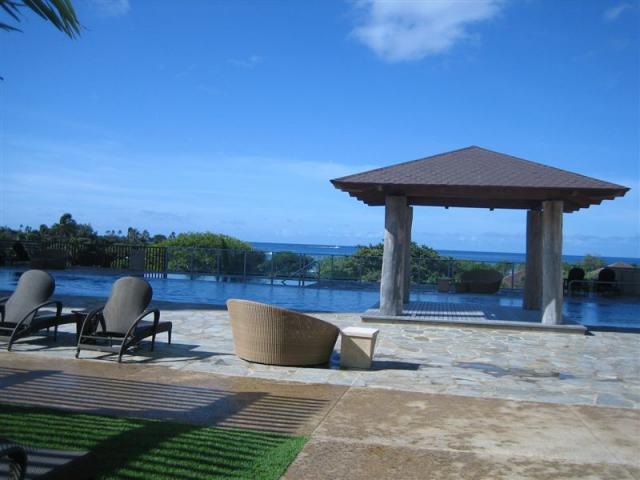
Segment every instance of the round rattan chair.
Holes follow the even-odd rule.
[[[229,316],[234,339],[236,355],[245,360],[258,363],[288,366],[302,366],[323,364],[329,361],[340,330],[334,325],[311,316],[269,305],[251,301],[231,299],[227,301]]]

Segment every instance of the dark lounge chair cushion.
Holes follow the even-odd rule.
[[[113,286],[111,293],[103,311],[103,317],[105,322],[106,330],[115,333],[126,334],[137,318],[148,306],[152,298],[152,288],[145,280],[137,277],[125,277],[116,281]]]
[[[55,290],[55,282],[52,276],[46,272],[39,270],[29,270],[21,275],[16,289],[9,299],[5,302],[3,322],[15,324],[19,322],[32,310],[49,299]],[[26,326],[30,323],[34,315],[32,315],[22,324]]]

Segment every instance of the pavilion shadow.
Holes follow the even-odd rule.
[[[329,400],[273,394],[259,391],[244,391],[236,392],[220,389],[72,374],[56,370],[31,370],[0,366],[0,427],[37,443],[47,438],[76,452],[58,451],[46,456],[36,455],[35,462],[40,471],[50,470],[42,478],[56,479],[77,478],[92,478],[109,473],[116,478],[164,473],[166,468],[176,466],[180,471],[170,478],[193,479],[187,473],[196,457],[198,469],[234,478],[244,478],[247,474],[242,465],[255,458],[267,458],[285,444],[314,418],[318,421],[331,405]],[[114,415],[118,418],[125,417],[130,426],[126,432],[101,425],[105,417],[78,416],[77,414]],[[79,456],[77,441],[86,441],[87,454]],[[53,437],[50,428],[63,429],[67,437]],[[214,431],[208,426],[223,427]]]
[[[312,418],[328,408],[329,400],[275,395],[263,392],[235,392],[209,388],[72,374],[56,370],[26,370],[0,366],[0,404],[17,404],[55,408],[87,413],[122,415],[140,418],[170,420],[194,424],[231,427],[291,434],[296,432]]]

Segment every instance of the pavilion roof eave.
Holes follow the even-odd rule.
[[[624,195],[629,189],[625,187],[615,188],[568,188],[501,186],[447,185],[383,184],[341,182],[338,178],[331,182],[339,189],[371,206],[384,205],[386,195],[407,195],[410,205],[482,208],[519,209],[539,209],[542,201],[551,200],[562,200],[565,204],[564,211],[568,213]]]

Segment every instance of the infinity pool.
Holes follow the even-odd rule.
[[[315,288],[312,284],[306,287],[291,286],[279,284],[230,282],[218,282],[211,279],[191,279],[178,275],[165,279],[148,279],[154,290],[154,299],[182,303],[198,303],[222,305],[230,298],[248,299],[303,311],[346,312],[362,312],[375,306],[380,298],[376,288]],[[585,298],[566,298],[564,305],[564,315],[571,321],[585,325],[592,329],[606,329],[640,331],[640,299],[619,298],[609,299],[597,297]],[[107,297],[117,275],[106,275],[100,272],[65,270],[51,272],[56,281],[56,295]],[[507,306],[522,307],[522,298],[517,292],[495,295],[478,295],[471,297],[463,295],[444,295],[428,291],[411,293],[411,301],[460,303],[477,302]],[[23,270],[11,268],[0,268],[0,291],[13,291]]]

